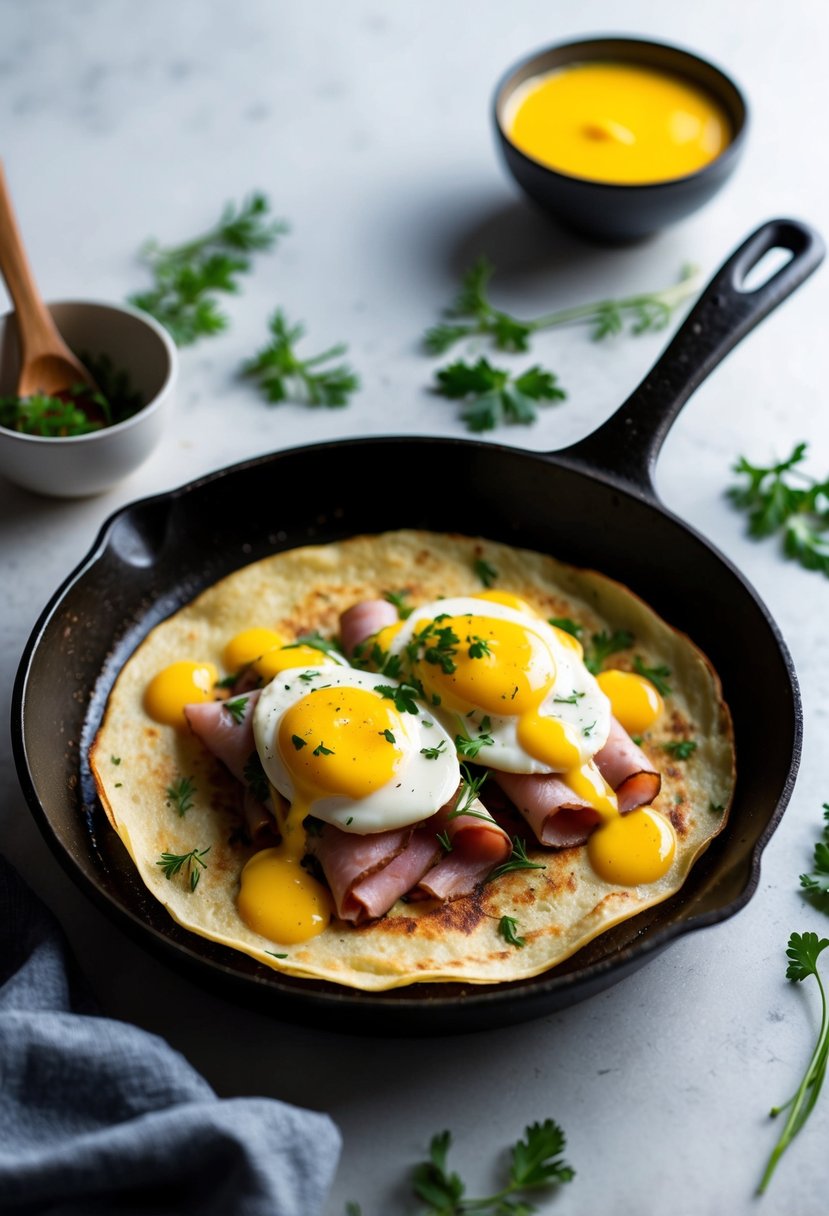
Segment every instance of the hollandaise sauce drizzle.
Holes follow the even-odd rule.
[[[306,834],[303,824],[313,800],[330,795],[360,800],[392,781],[403,753],[396,742],[405,728],[390,703],[370,689],[341,686],[315,689],[294,703],[283,715],[278,730],[277,747],[293,781],[294,793],[289,809],[281,816],[281,844],[255,854],[242,871],[237,907],[244,923],[273,942],[289,944],[305,941],[325,930],[332,910],[329,892],[301,865],[306,851]]]

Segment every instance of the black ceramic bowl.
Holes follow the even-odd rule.
[[[737,85],[717,67],[693,54],[670,45],[622,37],[602,37],[556,45],[527,57],[508,71],[497,87],[494,98],[494,120],[500,146],[509,171],[527,194],[558,221],[590,237],[608,241],[630,240],[644,237],[692,213],[710,199],[724,184],[738,163],[745,141],[748,118],[747,102]],[[510,140],[505,130],[505,116],[512,93],[528,79],[574,63],[616,62],[652,68],[685,79],[706,91],[723,107],[731,123],[732,141],[714,161],[688,176],[648,184],[611,184],[568,175],[545,166],[522,152]]]

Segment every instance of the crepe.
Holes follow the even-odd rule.
[[[90,758],[103,807],[148,889],[185,929],[248,954],[274,970],[373,992],[424,981],[505,982],[530,977],[554,967],[605,930],[676,893],[696,859],[724,825],[734,783],[733,733],[716,674],[692,641],[669,626],[632,592],[601,574],[564,565],[548,556],[481,539],[414,531],[401,531],[281,552],[232,573],[155,628],[126,662],[113,688]],[[546,868],[511,872],[481,886],[475,894],[444,905],[399,901],[383,919],[356,927],[335,919],[322,933],[299,945],[278,946],[249,929],[235,909],[241,870],[255,850],[240,831],[238,783],[192,734],[152,722],[142,706],[143,691],[156,673],[182,657],[213,662],[219,670],[226,641],[251,626],[264,626],[292,638],[313,630],[334,637],[340,613],[359,601],[406,589],[413,606],[443,597],[474,595],[484,589],[475,565],[482,560],[497,572],[497,586],[526,600],[543,617],[568,617],[582,624],[585,636],[624,628],[635,635],[635,648],[613,657],[612,666],[630,668],[634,654],[650,667],[665,665],[672,672],[665,713],[646,734],[641,745],[662,775],[662,789],[653,807],[671,820],[677,836],[676,860],[661,880],[638,887],[613,886],[593,873],[584,847],[554,851],[533,845],[525,828],[528,855]],[[157,862],[162,852],[183,854],[210,848],[195,891],[182,873],[169,880]],[[166,792],[183,774],[193,778],[193,806],[181,817]],[[664,750],[664,743],[689,737],[698,743],[692,755],[680,761]],[[498,930],[503,915],[516,918],[524,946],[511,945]]]

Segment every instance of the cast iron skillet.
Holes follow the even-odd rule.
[[[107,914],[165,961],[238,999],[259,1004],[279,1017],[338,1030],[376,1034],[436,1034],[495,1027],[548,1013],[588,997],[633,971],[680,934],[730,917],[748,901],[758,884],[760,857],[789,800],[800,756],[801,714],[794,668],[776,627],[752,589],[728,561],[660,504],[652,483],[652,469],[667,431],[689,395],[730,349],[814,270],[824,256],[820,237],[798,222],[778,220],[762,225],[722,267],[649,375],[616,414],[588,438],[556,454],[535,454],[483,442],[395,437],[330,443],[263,456],[121,509],[104,525],[90,553],[49,602],[26,645],[14,689],[12,723],[15,758],[25,794],[43,834],[68,872]],[[480,534],[600,570],[628,585],[707,653],[719,673],[735,722],[738,778],[730,821],[675,897],[604,934],[558,968],[533,979],[509,985],[425,985],[374,995],[280,976],[249,958],[181,930],[146,892],[96,799],[85,758],[114,678],[137,644],[153,626],[227,572],[279,550],[401,526]],[[779,247],[792,253],[789,262],[755,291],[740,291],[745,277],[766,252]],[[440,485],[439,494],[377,493],[378,480],[388,487]]]

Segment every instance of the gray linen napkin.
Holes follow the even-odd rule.
[[[127,1024],[94,1015],[91,999],[78,978],[57,923],[0,856],[0,1214],[12,1216],[240,1216],[315,1216],[320,1213],[337,1164],[340,1136],[330,1118],[265,1098],[219,1099],[201,1076],[163,1040]]]

